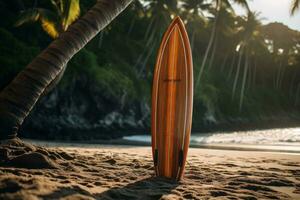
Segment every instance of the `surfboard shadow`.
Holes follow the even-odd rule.
[[[171,180],[160,177],[151,177],[149,178],[143,179],[133,183],[131,183],[125,186],[121,187],[115,187],[108,190],[102,193],[97,194],[95,198],[106,199],[141,199],[145,200],[152,199],[159,199],[164,195],[170,194],[172,190],[176,188],[176,187],[180,184],[176,182]]]

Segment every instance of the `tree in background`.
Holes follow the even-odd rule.
[[[219,12],[222,7],[225,7],[229,9],[233,10],[232,6],[230,1],[226,0],[213,0],[212,3],[215,4],[215,10],[214,21],[212,27],[210,38],[204,55],[201,66],[196,79],[195,87],[197,90],[199,83],[200,85],[200,80],[207,61],[208,56],[210,51],[213,46],[213,44],[217,30],[216,30],[219,18]],[[234,0],[233,2],[238,4],[244,7],[249,11],[250,10],[248,4],[246,0]]]
[[[39,22],[44,30],[48,35],[54,39],[67,30],[70,25],[79,17],[80,13],[80,9],[79,0],[49,0],[52,9],[42,8],[32,8],[22,11],[15,25],[20,26],[25,23],[34,22]],[[51,81],[43,93],[43,96],[52,90],[56,86],[63,76],[67,65],[65,65],[62,70],[53,81]]]
[[[244,28],[241,32],[242,38],[243,38],[241,42],[240,43],[240,48],[242,48],[240,51],[240,55],[241,57],[244,52],[244,70],[242,74],[242,82],[239,101],[239,110],[243,109],[242,108],[247,80],[249,77],[248,73],[251,73],[253,61],[257,50],[258,52],[260,48],[266,48],[263,37],[262,36],[259,31],[259,29],[261,25],[259,18],[259,13],[249,11],[246,18],[243,26]],[[233,93],[233,97],[235,94],[235,90],[237,87],[237,82],[239,75],[240,67],[240,61],[237,70],[233,87],[234,88]]]
[[[206,30],[207,22],[207,18],[204,13],[204,12],[208,12],[208,11],[211,6],[211,4],[204,0],[185,0],[182,5],[183,9],[184,9],[182,14],[183,16],[187,21],[187,26],[191,32],[190,35],[191,35],[191,39],[190,41],[192,50],[194,50],[195,46],[195,40],[199,38],[195,38],[197,37],[201,37],[201,33],[205,28]]]
[[[1,91],[0,96],[0,131],[2,139],[6,139],[16,137],[18,129],[32,109],[44,91],[55,77],[61,72],[68,61],[81,49],[102,29],[108,24],[121,12],[127,7],[131,0],[100,0],[83,17],[74,24],[68,28],[68,30],[62,34],[55,40],[39,55],[22,71],[16,76],[12,82]]]
[[[298,74],[300,70],[299,66],[299,33],[279,23],[263,25],[258,20],[258,24],[251,23],[250,16],[238,16],[234,11],[231,4],[222,0],[218,11],[215,1],[196,1],[192,0],[172,1],[155,1],[146,0],[134,2],[127,12],[111,24],[107,28],[68,63],[68,69],[61,84],[57,88],[56,92],[43,99],[28,120],[30,128],[23,131],[24,135],[31,133],[45,131],[44,126],[49,130],[49,139],[83,138],[71,135],[76,131],[80,132],[86,130],[90,131],[85,138],[91,139],[102,135],[109,136],[99,133],[104,131],[142,129],[147,130],[149,123],[149,106],[152,75],[157,49],[162,35],[174,15],[180,15],[186,25],[192,43],[195,75],[202,69],[201,83],[195,91],[194,126],[196,130],[202,129],[207,121],[234,124],[235,120],[242,121],[259,121],[263,118],[286,116],[290,117],[297,116],[291,114],[300,103],[300,90]],[[4,28],[0,34],[6,33],[29,46],[43,48],[47,37],[42,34],[36,39],[37,33],[31,32],[28,28],[39,31],[37,23],[26,27],[17,29]],[[88,1],[81,1],[81,11],[87,10],[93,4]],[[10,61],[10,55],[17,60],[22,58],[5,49],[6,60]],[[40,7],[52,9],[50,1],[39,2]],[[0,63],[3,67],[2,71],[7,70],[9,65],[7,61],[3,62],[0,55]],[[52,102],[52,107],[48,107],[47,102]],[[205,68],[200,68],[205,60]],[[9,6],[9,2],[0,4]],[[107,120],[112,123],[106,125]],[[17,7],[22,10],[22,6]]]

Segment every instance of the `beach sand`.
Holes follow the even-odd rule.
[[[300,199],[300,155],[294,154],[245,151],[215,150],[190,148],[187,161],[185,174],[183,180],[178,183],[166,179],[154,177],[154,172],[150,147],[118,146],[97,145],[97,148],[87,145],[59,147],[49,147],[45,148],[33,146],[25,147],[16,145],[12,147],[1,146],[0,179],[0,199],[22,199],[26,200],[45,199],[138,199],[146,200],[151,199],[245,199],[249,200],[260,199]]]

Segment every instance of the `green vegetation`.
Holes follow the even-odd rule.
[[[240,122],[258,122],[266,120],[298,119],[300,102],[300,33],[280,23],[261,25],[259,13],[250,11],[246,1],[238,0],[233,2],[243,5],[247,14],[243,16],[237,16],[229,0],[204,1],[186,0],[144,0],[136,1],[93,40],[69,62],[64,77],[56,89],[41,101],[26,123],[28,128],[41,131],[45,125],[50,132],[65,131],[69,128],[89,131],[121,129],[148,129],[150,120],[149,113],[153,67],[155,63],[157,50],[163,34],[173,17],[179,14],[186,24],[193,52],[195,81],[195,92],[193,126],[197,131],[210,124]],[[40,2],[12,0],[0,3],[0,11],[2,19],[8,19],[0,22],[0,47],[1,51],[0,62],[0,87],[2,88],[45,47],[77,18],[80,10],[83,14],[93,5],[95,1],[80,1],[80,7],[71,4],[78,1],[57,1],[45,0]],[[295,13],[298,5],[296,0],[291,12]],[[31,21],[39,21],[42,26],[37,23],[24,23]]]
[[[79,0],[75,0],[69,1],[65,0],[63,1],[49,1],[50,5],[52,9],[48,9],[36,7],[30,8],[26,10],[22,10],[16,23],[14,24],[17,26],[23,25],[24,23],[33,22],[39,21],[43,29],[49,36],[53,38],[57,38],[62,32],[66,31],[69,26],[78,18],[80,13],[80,9]]]

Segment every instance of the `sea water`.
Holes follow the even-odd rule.
[[[294,151],[300,152],[300,127],[298,128],[270,129],[264,130],[241,131],[233,132],[229,132],[203,133],[192,133],[190,140],[191,146],[199,147],[204,146],[213,146],[220,147],[225,146],[230,148],[230,144],[233,147],[243,147],[264,148],[272,150],[287,150],[291,149]],[[132,136],[127,136],[122,138],[126,140],[140,142],[151,143],[151,135],[134,135]]]

